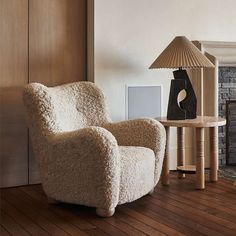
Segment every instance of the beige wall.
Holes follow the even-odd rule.
[[[95,82],[104,92],[107,98],[110,113],[113,120],[123,120],[125,117],[125,84],[162,84],[164,95],[162,112],[165,116],[168,99],[170,80],[172,76],[171,70],[149,70],[148,68],[153,61],[176,35],[185,35],[191,40],[236,41],[236,19],[235,14],[236,4],[236,0],[129,0],[89,0],[90,4],[94,1],[94,10],[90,5],[89,14],[90,20],[94,13],[94,42],[91,40],[88,45],[90,50],[94,45],[94,53],[89,54],[89,79]],[[174,155],[176,144],[173,130],[171,134],[172,140],[172,152]],[[93,32],[92,29],[87,32]],[[172,166],[176,163],[173,161]]]

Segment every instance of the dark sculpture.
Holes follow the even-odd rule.
[[[175,79],[171,81],[171,84],[169,96],[169,101],[167,115],[167,119],[174,120],[192,119],[196,118],[197,102],[196,96],[186,70],[185,70],[180,69],[173,72],[174,76]],[[178,104],[177,98],[179,93],[183,88],[186,92],[186,97]]]

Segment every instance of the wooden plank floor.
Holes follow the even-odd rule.
[[[1,212],[0,227],[0,235],[14,235],[18,236],[25,235],[33,235],[44,236],[53,235],[57,236],[78,235],[113,235],[117,236],[128,235],[179,235],[183,235],[236,236],[236,188],[231,181],[221,180],[217,183],[206,183],[206,190],[194,190],[194,180],[195,176],[189,176],[184,180],[178,180],[174,173],[171,176],[171,185],[168,187],[164,187],[159,184],[152,196],[146,196],[134,202],[117,207],[114,217],[104,219],[98,218],[95,214],[95,209],[82,206],[66,204],[48,205],[45,195],[40,185],[36,185],[4,189],[1,190],[1,201],[0,208]]]

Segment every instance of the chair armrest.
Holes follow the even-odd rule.
[[[145,118],[147,119],[141,119],[131,120],[114,123],[108,123],[102,126],[106,129],[112,133],[115,137],[119,145],[130,146],[141,146],[146,147],[151,149],[156,153],[160,151],[160,149],[165,143],[166,136],[164,126],[159,122],[155,120],[150,118]]]
[[[43,167],[47,170],[47,177],[43,180],[48,182],[49,189],[45,190],[50,193],[51,197],[63,189],[63,191],[67,197],[64,201],[71,202],[75,198],[74,195],[79,195],[79,201],[74,203],[81,203],[91,206],[101,207],[106,209],[113,208],[117,205],[119,196],[120,170],[120,165],[119,152],[117,142],[113,135],[108,131],[103,128],[97,127],[89,127],[77,131],[61,133],[49,138],[48,143],[50,155],[50,160],[47,161],[47,166]]]
[[[149,148],[153,150],[155,154],[156,158],[155,179],[158,180],[161,172],[162,164],[164,156],[166,137],[166,133],[164,127],[161,123],[156,120],[149,118],[144,119],[139,119],[126,121],[115,123],[108,123],[102,126],[111,132],[115,137],[119,145],[128,146],[141,146]]]

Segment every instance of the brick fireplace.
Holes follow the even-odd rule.
[[[236,67],[220,66],[218,72],[218,108],[219,116],[228,118],[228,134],[226,131],[226,127],[219,127],[219,165],[226,165],[226,158],[228,158],[228,163],[235,163],[236,161],[234,157],[236,154],[236,148],[233,147],[236,146],[236,142],[234,137],[231,137],[235,134],[233,129],[236,129],[236,124],[235,115],[230,115],[236,112],[232,110],[235,109],[235,105],[229,105],[231,100],[236,100]],[[227,134],[231,136],[227,140],[226,137]],[[228,149],[226,149],[226,143],[228,143]],[[229,102],[227,107],[227,101]],[[227,111],[228,106],[228,112]]]

